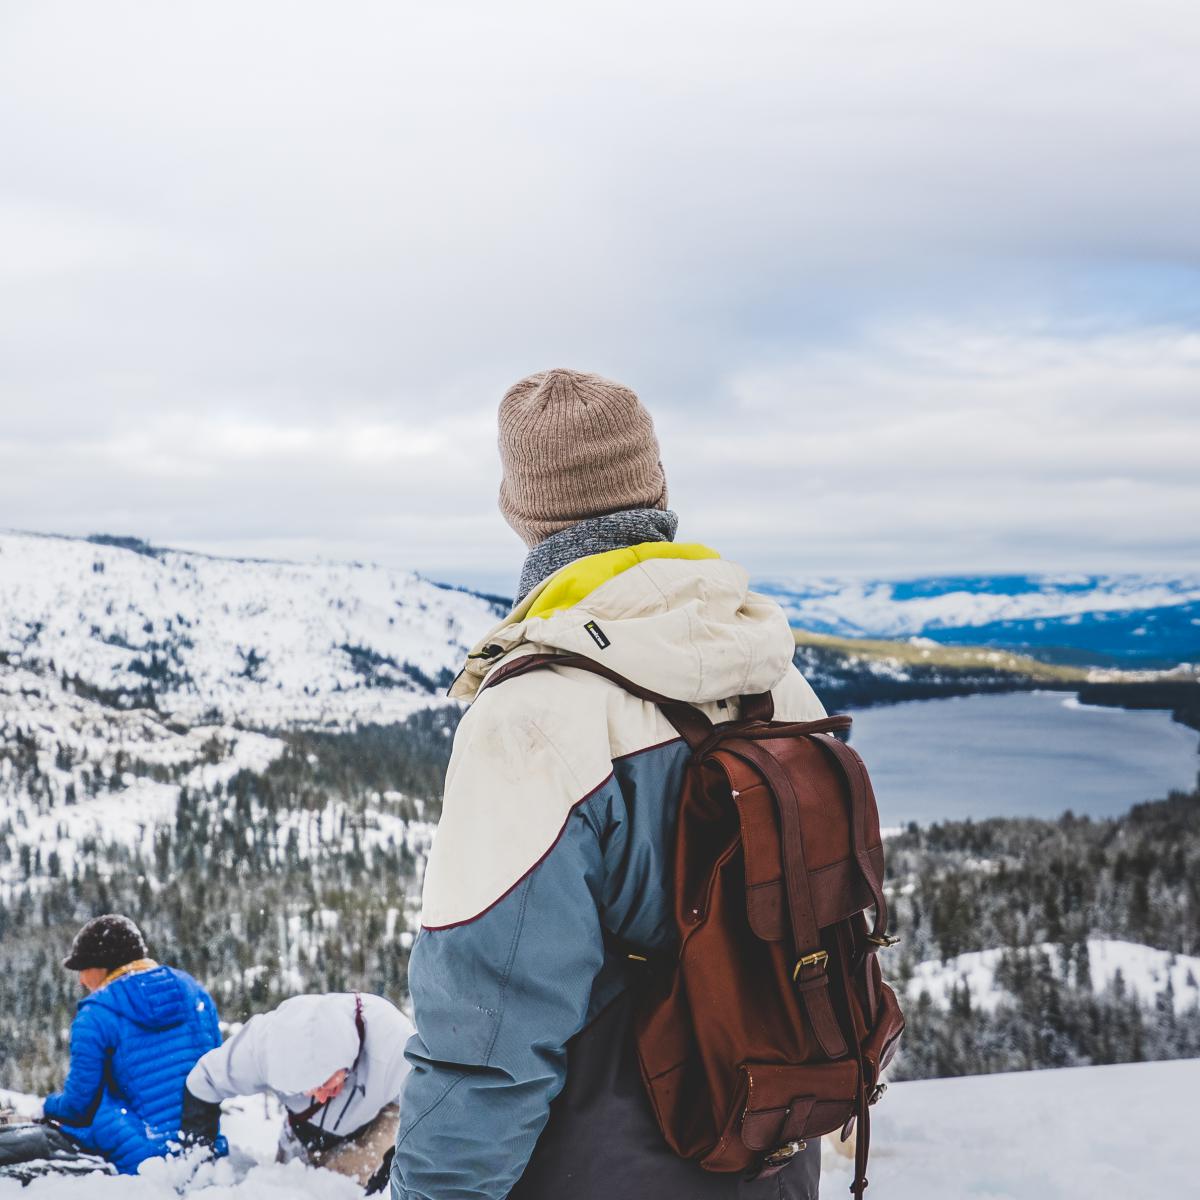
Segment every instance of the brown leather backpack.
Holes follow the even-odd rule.
[[[493,670],[486,685],[553,663],[599,673],[661,709],[692,750],[680,800],[674,864],[678,951],[665,963],[625,946],[630,959],[646,963],[636,1030],[642,1077],[661,1130],[673,1151],[711,1171],[775,1175],[813,1138],[858,1124],[853,1194],[859,1198],[866,1186],[870,1106],[882,1092],[879,1075],[893,1056],[905,1024],[895,994],[882,980],[876,952],[897,940],[888,936],[879,817],[870,781],[860,755],[832,734],[850,728],[850,716],[834,716],[807,723],[774,723],[771,694],[742,697],[739,719],[714,726],[698,708],[648,692],[583,656],[531,654]],[[864,910],[875,908],[869,925]]]

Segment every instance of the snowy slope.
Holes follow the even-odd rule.
[[[5,885],[23,877],[57,873],[54,863],[74,863],[82,840],[109,841],[150,851],[156,826],[173,821],[181,787],[208,787],[227,780],[240,769],[262,770],[284,750],[279,739],[218,722],[191,726],[165,720],[148,709],[118,710],[64,689],[55,674],[41,675],[21,667],[0,667],[0,901],[6,897]],[[40,857],[32,866],[22,861],[22,854]]]
[[[1156,657],[1189,661],[1200,655],[1200,575],[1022,575],[932,578],[893,581],[769,579],[755,585],[781,602],[794,627],[842,636],[904,637],[920,635],[945,643],[983,644],[1030,649],[1067,646],[1118,658]]]
[[[412,574],[373,566],[244,561],[46,536],[4,534],[0,536],[0,901],[12,884],[70,873],[82,843],[118,844],[151,853],[157,828],[173,821],[181,788],[207,790],[245,768],[260,772],[285,749],[277,731],[299,725],[337,730],[365,721],[389,723],[442,700],[442,686],[468,649],[497,619],[496,605],[485,598],[436,586]],[[419,852],[428,840],[428,826],[406,823],[381,811],[371,814],[376,828],[363,831],[364,845],[391,839]],[[308,855],[311,829],[337,813],[293,813],[299,854]]]
[[[1192,1011],[1200,1014],[1200,957],[1172,953],[1131,942],[1109,939],[1088,939],[1089,971],[1094,989],[1100,993],[1113,986],[1119,973],[1127,993],[1136,997],[1144,1006],[1153,1007],[1158,996],[1171,986],[1176,1014]],[[914,1001],[925,991],[939,1008],[949,1007],[952,988],[967,986],[973,1008],[991,1012],[1011,996],[996,982],[996,972],[1005,951],[1000,948],[966,953],[944,961],[932,960],[917,964],[908,987],[908,997]],[[1056,961],[1058,946],[1044,943],[1038,948]]]
[[[1200,1060],[1179,1061],[973,1077],[894,1084],[874,1111],[869,1196],[877,1200],[1091,1200],[1101,1197],[1147,1200],[1151,1197],[1195,1194],[1194,1098],[1200,1086]],[[185,1193],[211,1200],[348,1200],[362,1191],[327,1172],[273,1164],[275,1117],[259,1098],[236,1102],[239,1111],[225,1125],[235,1149],[235,1161],[202,1173]],[[142,1177],[36,1181],[23,1191],[18,1183],[0,1181],[0,1196],[32,1200],[176,1200],[184,1164],[148,1163]],[[822,1196],[845,1196],[851,1173],[849,1161],[825,1139]]]
[[[138,696],[149,688],[159,709],[189,721],[218,718],[273,728],[300,721],[336,725],[362,719],[393,720],[428,702],[474,641],[497,620],[496,605],[482,597],[437,586],[409,572],[355,563],[298,563],[226,559],[166,550],[134,549],[77,539],[0,533],[0,661],[75,680],[75,689]]]

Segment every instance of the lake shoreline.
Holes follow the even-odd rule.
[[[1085,704],[1070,689],[1040,688],[934,698],[928,703],[877,705],[853,709],[849,743],[862,755],[870,770],[883,825],[893,828],[946,820],[1022,817],[1052,819],[1067,811],[1097,817],[1113,817],[1139,803],[1195,787],[1200,764],[1200,738],[1189,723],[1172,721],[1168,709]]]
[[[939,685],[915,683],[910,694],[895,694],[890,688],[887,694],[876,697],[862,696],[856,698],[853,708],[862,709],[932,700],[958,698],[976,695],[1050,692],[1072,694],[1082,707],[1170,711],[1172,720],[1200,732],[1200,683],[1161,683],[1154,681],[1127,683],[1091,683],[1080,687],[1075,685],[1060,687],[1045,681],[1005,682],[989,686],[950,683]],[[844,705],[836,710],[844,711]]]

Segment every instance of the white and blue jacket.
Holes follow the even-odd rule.
[[[805,1156],[762,1190],[672,1157],[653,1123],[630,1045],[626,960],[605,947],[613,939],[658,951],[673,944],[672,854],[677,798],[688,749],[656,706],[587,671],[551,666],[478,691],[490,670],[528,652],[584,654],[648,690],[695,704],[717,722],[735,717],[737,696],[771,690],[778,719],[815,720],[825,710],[792,664],[794,637],[777,603],[748,590],[747,573],[703,547],[654,542],[579,559],[546,580],[477,645],[450,694],[474,701],[458,728],[447,777],[443,813],[426,869],[422,923],[408,969],[415,1021],[392,1175],[392,1200],[569,1200],[815,1195],[815,1158]]]

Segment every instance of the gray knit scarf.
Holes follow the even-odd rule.
[[[519,604],[534,587],[562,567],[580,558],[646,542],[674,541],[679,518],[672,510],[656,509],[631,509],[581,521],[546,538],[529,552],[521,572],[515,604]]]

